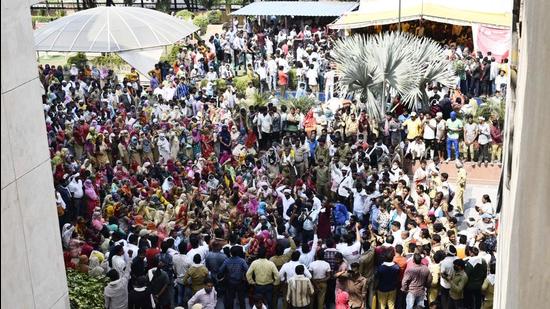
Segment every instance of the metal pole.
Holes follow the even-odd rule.
[[[398,19],[398,32],[401,32],[401,1],[403,0],[399,0],[399,4]]]
[[[380,112],[380,120],[383,120],[385,115],[386,97],[386,80],[384,75],[382,86],[382,102]]]

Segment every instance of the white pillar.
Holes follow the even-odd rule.
[[[550,113],[548,109],[548,99],[550,95],[550,49],[547,44],[550,40],[550,21],[547,17],[550,7],[550,1],[524,1],[522,31],[518,49],[519,55],[515,110],[509,105],[507,117],[507,133],[505,142],[504,187],[497,255],[497,280],[494,298],[494,308],[547,308],[549,298],[546,290],[550,281],[550,248],[548,239],[550,235],[550,205],[548,201],[548,192],[550,188]]]
[[[46,135],[46,129],[41,99],[43,89],[39,81],[29,5],[38,1],[2,0],[1,5],[2,31],[1,62],[1,237],[1,270],[2,274],[1,287],[1,308],[69,308],[66,279],[63,258],[50,159]]]

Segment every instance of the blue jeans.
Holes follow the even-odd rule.
[[[455,153],[455,160],[458,160],[459,158],[459,146],[458,139],[455,139],[447,138],[446,145],[447,155],[447,159],[451,160],[451,147],[454,147]]]
[[[184,299],[185,293],[185,287],[183,284],[177,283],[176,286],[176,292],[177,290],[176,299],[176,305],[179,306],[183,306],[186,304]]]
[[[411,293],[409,291],[406,296],[406,309],[414,309],[412,308],[416,306],[419,307],[424,308],[424,295],[419,296],[415,296]]]
[[[273,289],[273,285],[271,284],[267,284],[269,285],[256,285],[255,288],[255,295],[261,295],[263,299],[263,303],[270,309],[272,309],[273,305],[272,305],[270,300],[272,299]]]
[[[224,305],[226,309],[234,309],[234,304],[235,296],[237,296],[239,304],[239,309],[245,309],[246,307],[245,299],[246,295],[246,291],[244,283],[238,283],[236,284],[228,283],[226,287],[227,289],[225,296],[225,300]],[[268,303],[272,300],[270,299],[266,301],[264,303]]]

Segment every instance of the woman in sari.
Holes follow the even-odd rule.
[[[201,144],[202,138],[201,133],[196,126],[192,130],[192,139],[193,157],[196,158],[198,154],[199,155],[200,155],[202,150],[201,148]]]
[[[201,134],[201,140],[202,156],[206,158],[210,156],[214,151],[213,139],[212,137],[213,133],[211,129],[209,128],[205,128]]]
[[[100,206],[98,205],[100,205],[99,197],[96,192],[92,182],[89,178],[84,183],[84,191],[86,198],[87,205],[87,209],[86,218],[91,218],[95,208]]]

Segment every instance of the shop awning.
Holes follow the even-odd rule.
[[[510,28],[512,24],[512,1],[508,0],[462,0],[458,1],[438,0],[401,0],[401,21],[406,21],[422,19],[458,25],[470,25],[477,24],[502,28]],[[399,0],[362,0],[358,11],[346,13],[339,19],[329,26],[331,29],[351,29],[377,25],[391,24],[399,22]]]
[[[238,16],[299,16],[322,17],[337,17],[343,14],[351,11],[357,7],[360,3],[354,2],[322,1],[318,2],[314,1],[264,1],[260,2],[254,2],[232,13],[231,15]]]

